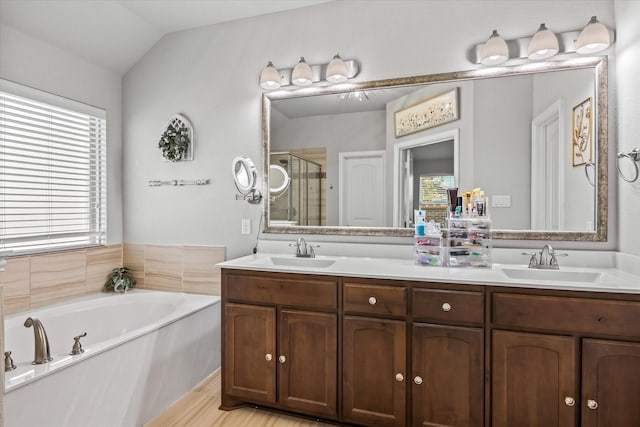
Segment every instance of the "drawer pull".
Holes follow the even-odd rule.
[[[269,362],[270,361],[272,360],[272,354],[269,354],[269,353],[265,355],[265,360]]]
[[[373,296],[369,297],[368,301],[370,305],[375,305],[377,303],[377,299]]]
[[[594,410],[598,408],[598,404],[597,401],[589,399],[587,402],[587,405],[589,409]]]
[[[401,382],[404,380],[404,376],[400,373],[397,373],[395,377],[396,381]]]
[[[414,383],[418,385],[421,385],[423,383],[423,379],[419,376],[416,376],[414,379]]]
[[[286,357],[283,355],[279,356],[279,359],[278,359],[281,364],[284,364],[286,361]]]
[[[446,312],[449,312],[452,308],[451,304],[450,304],[447,302],[446,302],[442,304],[442,310]]]
[[[571,407],[573,407],[575,405],[575,401],[572,397],[566,396],[564,400],[566,406]]]

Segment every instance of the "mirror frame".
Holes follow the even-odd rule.
[[[380,89],[398,86],[406,86],[488,78],[587,68],[593,68],[595,72],[595,93],[596,99],[594,115],[597,119],[594,124],[597,137],[597,149],[594,162],[597,166],[598,185],[595,189],[596,193],[595,223],[596,227],[595,232],[512,230],[493,229],[493,239],[522,240],[574,241],[607,242],[608,228],[608,60],[606,56],[601,57],[579,57],[563,60],[547,62],[533,62],[512,66],[485,68],[465,71],[380,80],[357,83],[347,83],[328,86],[315,86],[307,88],[275,91],[263,93],[262,98],[263,176],[264,189],[269,189],[268,178],[270,151],[271,101],[276,100],[318,95],[335,94],[359,90]],[[269,202],[263,204],[264,224],[263,233],[341,235],[364,236],[386,236],[409,237],[414,235],[414,230],[410,228],[376,227],[304,226],[287,227],[270,225]],[[265,201],[271,200],[266,196]]]

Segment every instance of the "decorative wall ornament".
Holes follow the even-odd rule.
[[[414,105],[398,111],[394,113],[395,131],[395,136],[400,137],[447,123],[459,119],[458,102],[458,87],[449,91],[420,102]]]
[[[193,127],[189,120],[182,114],[174,114],[164,126],[164,130],[159,141],[158,145],[162,152],[164,158],[172,162],[187,160],[193,160]]]
[[[593,102],[591,96],[573,108],[572,119],[572,162],[573,166],[579,166],[592,161],[592,106]]]

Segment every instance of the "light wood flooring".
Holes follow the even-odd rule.
[[[221,402],[221,389],[220,370],[218,370],[168,408],[156,418],[147,423],[144,427],[216,427],[220,426],[231,427],[241,426],[262,427],[312,427],[329,426],[331,425],[305,419],[287,416],[253,408],[241,408],[230,411],[222,411],[218,409]]]

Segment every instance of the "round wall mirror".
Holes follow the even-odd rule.
[[[288,172],[282,167],[278,165],[273,164],[269,166],[269,194],[273,197],[277,197],[281,195],[286,191],[288,187],[290,182],[290,178]]]
[[[257,179],[257,171],[253,162],[248,157],[235,157],[232,163],[232,171],[235,185],[239,192],[244,195],[249,194],[255,187]]]

